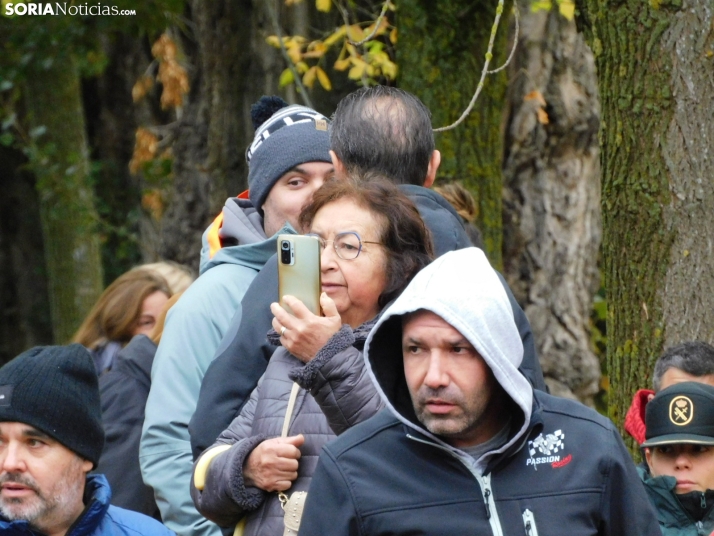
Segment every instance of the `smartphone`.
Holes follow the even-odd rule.
[[[318,238],[313,236],[291,235],[279,235],[277,240],[278,258],[279,304],[292,314],[292,310],[283,302],[283,296],[290,295],[300,299],[311,312],[316,315],[321,315],[321,311],[319,298],[321,293],[320,247]]]

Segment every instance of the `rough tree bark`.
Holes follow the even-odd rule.
[[[30,165],[36,177],[49,286],[50,307],[55,343],[62,344],[69,340],[102,291],[102,271],[99,241],[96,231],[97,219],[92,190],[89,180],[89,161],[84,116],[80,94],[80,81],[73,57],[60,53],[49,61],[38,62],[37,70],[29,75],[26,82],[26,98],[29,124],[37,134],[41,128],[47,130],[36,138],[31,152]]]
[[[404,0],[399,3],[397,25],[400,31],[397,52],[397,60],[400,70],[398,82],[401,87],[419,96],[432,112],[434,127],[446,126],[456,120],[467,106],[476,88],[482,68],[497,4],[493,2],[465,0],[434,1],[424,0]],[[502,263],[502,183],[501,162],[503,151],[503,140],[501,128],[507,80],[505,71],[489,77],[473,111],[466,121],[454,130],[436,135],[437,148],[442,152],[442,162],[438,177],[445,179],[459,179],[474,193],[479,209],[478,225],[482,232],[487,255],[495,267],[500,268]],[[495,69],[503,64],[508,56],[508,15],[511,3],[507,2],[496,39],[490,68]]]
[[[240,148],[246,145],[245,134],[242,130],[243,100],[249,63],[250,35],[245,22],[251,20],[252,8],[250,1],[231,2],[202,0],[192,0],[190,4],[190,13],[193,24],[192,34],[183,40],[183,49],[190,65],[189,70],[191,90],[177,125],[176,138],[174,145],[173,184],[167,212],[161,222],[159,256],[197,268],[201,234],[212,217],[218,213],[228,194],[228,184],[237,185],[243,180],[245,165]]]
[[[556,11],[532,13],[527,5],[521,11],[520,43],[510,71],[513,80],[509,90],[504,166],[504,272],[511,288],[530,320],[546,381],[553,394],[579,399],[590,406],[599,388],[600,364],[590,346],[590,317],[594,295],[599,286],[597,259],[601,236],[600,205],[600,173],[598,139],[599,107],[593,55],[573,24]],[[545,98],[548,124],[540,123],[537,113],[541,106],[538,95]]]
[[[710,0],[671,0],[644,2],[632,0],[582,0],[579,5],[580,22],[596,56],[602,107],[601,141],[603,185],[603,259],[608,297],[608,362],[611,387],[609,406],[612,419],[620,425],[635,389],[649,385],[652,364],[664,347],[688,339],[714,340],[714,272],[710,269],[714,261],[711,232],[714,227],[714,190],[711,185],[714,167],[711,149],[714,138],[714,74],[712,62],[714,12]]]

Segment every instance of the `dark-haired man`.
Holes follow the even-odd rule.
[[[433,183],[442,157],[435,145],[429,110],[417,97],[401,89],[378,86],[358,89],[341,100],[335,112],[330,130],[332,160],[337,178],[353,173],[360,175],[378,173],[398,184],[416,205],[432,236],[436,256],[471,246],[462,222],[455,210],[443,197],[429,188]],[[275,347],[267,342],[265,334],[271,327],[272,315],[268,305],[277,299],[277,260],[271,259],[258,275],[244,297],[242,309],[251,311],[250,316],[238,314],[234,317],[202,384],[197,408],[189,426],[194,458],[210,446],[238,413],[264,371]],[[525,350],[521,371],[536,389],[546,389],[528,321],[500,273],[500,282],[506,290]]]
[[[507,296],[481,250],[470,248],[445,254],[421,271],[380,317],[366,340],[364,355],[368,374],[386,406],[378,415],[347,430],[324,447],[309,489],[300,527],[300,536],[456,535],[659,536],[659,529],[632,461],[615,427],[609,420],[581,404],[534,390],[518,369],[524,352]]]
[[[157,521],[147,516],[110,505],[111,491],[103,475],[87,475],[100,458],[104,441],[97,376],[92,358],[83,346],[74,344],[69,346],[36,347],[20,355],[0,369],[0,533],[14,535],[80,536],[127,535],[167,536],[173,534]]]

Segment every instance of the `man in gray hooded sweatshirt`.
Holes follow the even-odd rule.
[[[592,535],[660,535],[657,520],[618,432],[610,421],[584,405],[534,390],[518,369],[524,352],[506,293],[481,250],[470,248],[445,254],[421,271],[393,304],[385,311],[367,338],[364,355],[369,374],[386,407],[374,417],[350,429],[324,447],[310,487],[300,529],[300,536],[334,535],[465,534],[577,536]]]

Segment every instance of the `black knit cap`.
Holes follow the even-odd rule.
[[[80,343],[67,346],[53,346],[35,347],[21,354],[0,369],[0,422],[18,422],[28,424],[52,437],[72,451],[96,465],[103,449],[104,439],[97,374],[91,356]]]
[[[647,447],[682,443],[708,445],[714,445],[714,387],[696,382],[681,382],[673,385],[659,392],[646,406],[646,441],[640,446]]]
[[[291,169],[306,162],[320,162],[331,163],[329,134],[328,130],[329,122],[327,118],[313,109],[299,105],[289,105],[277,96],[264,96],[251,107],[251,115],[256,133],[253,141],[246,151],[246,160],[249,166],[249,198],[255,208],[263,215],[262,207],[269,193],[278,180]]]

